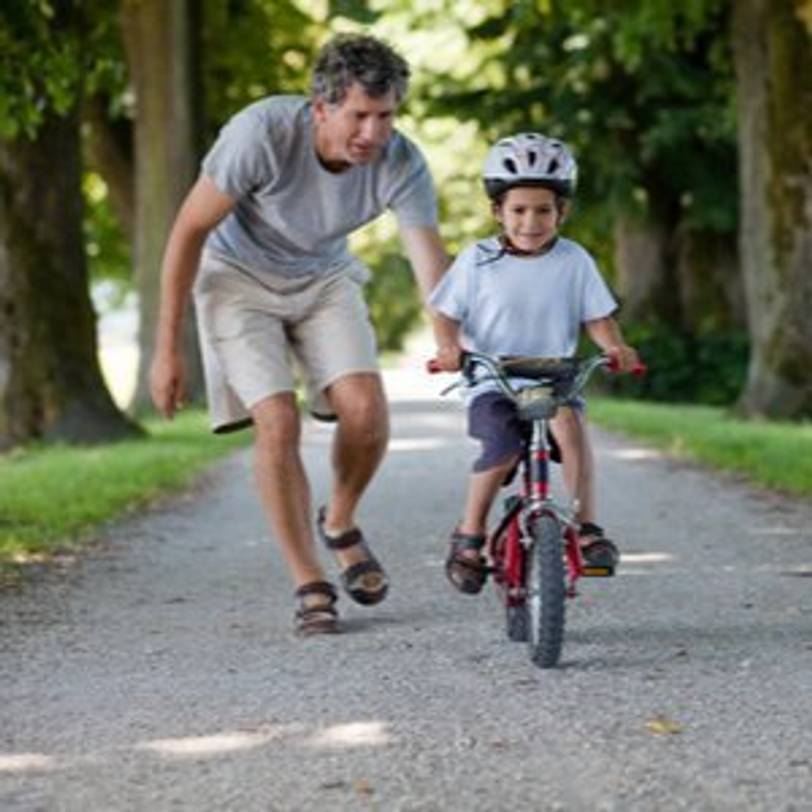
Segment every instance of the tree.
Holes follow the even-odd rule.
[[[139,299],[139,361],[133,407],[137,410],[150,406],[148,374],[153,353],[160,291],[160,266],[168,233],[181,202],[193,181],[197,170],[199,119],[196,115],[196,69],[193,63],[197,0],[123,0],[121,23],[136,100],[135,131],[135,217],[134,240],[135,274]],[[183,345],[187,363],[187,394],[192,400],[202,395],[203,380],[192,312],[186,320]]]
[[[803,5],[789,0],[736,0],[733,35],[738,85],[740,177],[742,200],[740,244],[747,295],[752,351],[746,387],[738,406],[745,415],[779,418],[812,417],[812,275],[812,83],[812,16],[806,3],[806,25],[801,15]]]
[[[97,358],[95,315],[90,300],[82,231],[81,167],[78,108],[82,82],[89,67],[84,59],[84,21],[77,2],[14,3],[4,6],[0,20],[0,52],[2,59],[0,98],[0,325],[0,450],[36,438],[82,442],[116,439],[138,433],[138,428],[117,410],[105,386]]]

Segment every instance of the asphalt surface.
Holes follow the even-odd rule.
[[[252,490],[250,455],[242,451],[217,467],[186,495],[105,530],[98,545],[80,561],[38,576],[21,591],[0,595],[0,808],[5,812],[44,810],[410,810],[808,810],[812,803],[812,507],[662,456],[642,446],[596,432],[602,521],[619,543],[625,559],[618,578],[585,582],[579,597],[568,604],[567,633],[561,668],[542,672],[530,663],[524,645],[506,640],[502,611],[491,588],[476,598],[457,595],[443,579],[444,536],[457,517],[473,447],[464,439],[460,407],[435,397],[440,382],[422,383],[404,373],[392,378],[394,437],[385,463],[364,503],[360,522],[393,579],[389,599],[366,609],[340,599],[345,634],[301,641],[292,636],[292,591]],[[327,494],[330,429],[311,424],[306,431],[305,453],[317,505]]]

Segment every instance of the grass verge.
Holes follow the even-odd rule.
[[[718,469],[740,473],[753,483],[797,495],[812,495],[812,423],[780,423],[740,420],[715,407],[634,402],[593,397],[589,402],[589,416],[596,424],[632,436],[643,438],[649,443],[674,455],[699,461]]]
[[[91,447],[31,446],[0,456],[0,568],[8,568],[45,557],[56,549],[63,550],[72,546],[88,531],[102,522],[144,505],[165,492],[186,485],[209,464],[234,448],[250,441],[250,431],[216,437],[209,432],[205,412],[189,411],[180,414],[171,423],[157,419],[143,421],[149,436],[136,440]]]

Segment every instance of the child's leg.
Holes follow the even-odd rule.
[[[588,568],[602,570],[600,574],[609,575],[613,574],[619,560],[617,546],[603,535],[603,529],[595,523],[596,509],[593,454],[584,415],[580,410],[567,407],[561,409],[551,424],[551,429],[561,449],[565,485],[572,498],[578,499],[577,519],[580,525],[579,536],[581,548],[585,563]]]
[[[594,462],[590,440],[584,415],[580,410],[569,407],[562,407],[551,423],[551,429],[561,449],[564,483],[570,497],[578,501],[577,517],[580,523],[595,522],[596,508],[594,474]]]
[[[488,514],[495,498],[506,477],[516,463],[518,456],[514,456],[494,467],[480,472],[473,473],[470,477],[463,518],[458,528],[459,532],[468,535],[484,535],[486,531]]]

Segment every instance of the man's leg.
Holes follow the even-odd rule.
[[[326,391],[330,405],[337,417],[337,426],[334,436],[332,455],[334,478],[332,493],[327,507],[324,529],[329,536],[336,536],[355,526],[355,511],[362,495],[382,460],[389,437],[388,410],[380,376],[375,373],[358,373],[343,376],[330,385]],[[343,569],[364,559],[367,555],[362,548],[350,548],[334,551]]]
[[[279,545],[296,586],[325,579],[324,572],[316,556],[311,527],[311,501],[309,485],[300,454],[301,422],[293,393],[282,393],[262,399],[251,411],[255,426],[255,474],[263,509]]]

